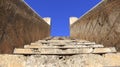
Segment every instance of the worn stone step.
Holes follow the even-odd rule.
[[[113,47],[109,47],[111,48],[88,48],[74,49],[29,49],[17,48],[14,50],[14,54],[76,54],[89,53],[99,53],[97,54],[102,53],[111,53],[116,52],[116,49]]]
[[[29,45],[95,45],[95,42],[82,43],[49,43],[45,42],[43,43],[32,43]]]
[[[70,43],[74,42],[87,43],[90,41],[80,40],[40,40],[35,43],[59,43],[64,42],[69,43],[72,42]]]
[[[43,42],[74,42],[76,40],[41,40],[37,41],[38,43]]]
[[[29,45],[42,45],[44,44],[38,43],[32,43]]]
[[[88,42],[90,41],[82,40],[39,40],[36,42],[43,42],[47,41],[52,42],[61,42],[59,41],[66,42],[77,42],[75,41],[84,42]]]
[[[54,45],[47,46],[35,45],[24,45],[24,48],[52,48],[50,49],[54,48],[52,49],[57,48],[67,48],[74,49],[79,48],[92,47],[105,47],[102,45],[69,45],[63,46],[65,45],[57,46],[52,46]]]
[[[78,44],[97,44],[94,42],[52,42],[47,41],[43,42],[38,42],[44,44],[57,43],[65,43]]]
[[[81,44],[97,44],[94,42],[76,42],[74,43]]]

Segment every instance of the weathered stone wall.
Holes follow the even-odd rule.
[[[12,53],[14,48],[17,47],[23,47],[23,45],[24,45],[42,38],[49,36],[49,25],[41,18],[36,14],[27,6],[26,5],[22,0],[0,0],[0,53]]]
[[[102,3],[94,9],[80,19],[74,23],[71,27],[71,36],[72,38],[83,39],[91,41],[95,41],[96,43],[100,43],[105,45],[106,46],[115,46],[117,49],[118,50],[120,51],[120,0],[104,0],[104,2]]]

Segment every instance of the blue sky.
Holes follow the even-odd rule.
[[[94,7],[94,6],[100,2],[102,1],[100,0],[25,0],[25,1],[33,10],[39,14],[39,16],[44,17],[51,17],[52,21],[51,22],[51,36],[70,36],[70,28],[69,21],[69,17],[74,16],[79,18],[80,17],[84,14],[89,10]]]

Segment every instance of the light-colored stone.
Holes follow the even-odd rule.
[[[17,54],[54,54],[52,55],[57,54],[78,54],[91,53],[99,53],[97,54],[102,53],[111,53],[116,52],[115,48],[111,47],[112,48],[93,48],[95,49],[91,48],[80,48],[76,49],[78,48],[74,49],[62,49],[64,48],[60,49],[50,49],[52,48],[48,49],[26,49],[18,48],[14,50],[14,53]]]
[[[120,54],[118,53],[113,53],[109,54],[105,54],[101,55],[97,54],[84,54],[69,56],[65,56],[49,55],[33,55],[29,56],[15,55],[0,55],[0,67],[120,67]]]
[[[46,21],[50,26],[51,24],[51,18],[49,17],[45,17],[43,18],[45,22]]]
[[[104,46],[100,44],[96,44],[95,42],[92,42],[84,40],[68,40],[70,39],[64,40],[59,40],[53,39],[55,40],[41,40],[34,42],[36,43],[32,43],[29,45],[25,45],[24,48],[17,48],[14,50],[14,54],[13,56],[26,55],[20,57],[25,58],[20,60],[24,62],[19,63],[21,64],[16,63],[15,62],[13,66],[13,63],[7,64],[6,62],[6,65],[10,65],[8,66],[13,67],[19,65],[18,67],[22,65],[24,66],[22,67],[111,67],[109,66],[116,67],[116,66],[119,67],[120,65],[120,53],[115,53],[117,52],[115,48],[113,47],[104,47]],[[16,59],[15,61],[17,61]],[[1,62],[0,64],[2,64]],[[27,56],[28,55],[30,56]],[[9,59],[8,60],[9,62]]]
[[[21,55],[10,55],[6,54],[4,55],[0,55],[0,67],[25,67],[25,57]]]
[[[69,20],[71,26],[76,20],[77,22],[78,18],[76,17],[70,17]]]
[[[97,43],[94,42],[86,42],[82,43],[80,42],[75,43],[78,44],[89,44],[92,45]]]
[[[55,49],[59,48],[57,49],[61,48],[65,48],[74,49],[80,48],[91,47],[91,48],[93,47],[97,48],[98,47],[105,47],[102,45],[70,45],[58,46],[50,45],[48,46],[44,45],[46,46],[42,45],[38,45],[34,44],[36,45],[24,45],[24,48],[46,48],[44,49],[48,48],[52,48],[50,49],[54,48],[52,49],[57,48]]]
[[[111,53],[109,54],[105,54],[104,56],[104,60],[107,61],[106,64],[106,66],[111,66],[116,67],[114,66],[119,67],[120,67],[120,64],[117,63],[120,63],[120,61],[117,60],[120,60],[120,53],[113,54]],[[110,62],[113,61],[115,62]]]
[[[115,48],[114,47],[110,47],[108,48],[94,48],[93,54],[94,53],[102,53],[100,52],[105,53],[117,52]]]
[[[32,43],[29,45],[43,45],[40,43]]]
[[[87,43],[91,41],[81,40],[38,40],[37,43],[44,42],[77,42],[86,43],[87,41]]]

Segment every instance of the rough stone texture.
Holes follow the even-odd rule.
[[[29,56],[15,55],[0,55],[0,67],[109,67],[107,66],[112,67],[120,67],[120,53],[116,53],[112,54],[113,53],[109,54],[105,54],[101,55],[97,54],[84,54],[69,56],[63,56],[51,55],[45,56],[47,55],[33,55]]]
[[[78,48],[72,48],[74,49],[69,48],[65,50],[63,49],[65,48],[39,48],[41,49],[37,48],[39,49],[31,48],[33,49],[25,48],[17,48],[14,50],[14,54],[37,54],[40,55],[38,54],[44,55],[42,54],[46,55],[49,54],[56,55],[54,54],[60,55],[73,54],[89,54],[89,53],[93,54],[91,53],[96,54],[110,53],[116,53],[116,49],[114,47],[110,48],[89,48],[91,47],[87,48],[82,47],[80,48],[76,49]]]
[[[7,55],[0,55],[0,67],[25,67],[25,60],[27,58],[21,55],[9,55],[5,54]]]
[[[0,53],[12,53],[14,48],[17,47],[23,47],[24,44],[27,44],[32,42],[49,36],[49,25],[41,18],[36,14],[27,6],[25,4],[22,0],[0,0]]]
[[[104,0],[104,2],[103,2],[98,6],[80,19],[74,23],[71,27],[71,38],[81,39],[91,41],[95,41],[97,43],[103,44],[105,46],[113,46],[117,48],[117,50],[119,50],[120,52],[120,0]]]

